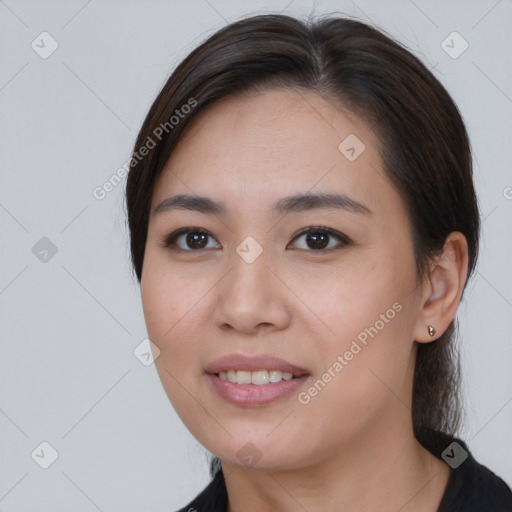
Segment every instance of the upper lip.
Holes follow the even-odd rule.
[[[270,370],[275,370],[292,373],[296,376],[301,376],[310,373],[305,369],[273,355],[258,355],[248,356],[241,354],[231,354],[219,358],[205,366],[205,372],[209,374],[216,374],[222,371],[235,370],[247,371]]]

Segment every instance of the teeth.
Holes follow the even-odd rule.
[[[259,370],[261,371],[252,372],[251,379],[252,384],[259,385],[263,385],[268,383],[269,381],[269,372],[265,370]]]
[[[239,384],[251,384],[252,379],[250,371],[237,371],[236,378],[236,382]]]
[[[288,372],[284,372],[276,370],[261,370],[253,372],[247,371],[242,371],[230,370],[228,371],[222,371],[218,374],[221,379],[226,380],[233,383],[244,384],[264,385],[270,383],[280,382],[282,379],[289,380],[293,378],[293,374]]]

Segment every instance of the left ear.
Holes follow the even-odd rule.
[[[426,343],[437,339],[444,333],[455,316],[462,294],[467,277],[468,269],[468,255],[467,240],[461,232],[454,231],[446,238],[442,253],[437,257],[423,286],[422,304],[423,305],[414,330],[414,340],[420,343]],[[428,330],[429,325],[435,328],[435,336],[430,336]]]

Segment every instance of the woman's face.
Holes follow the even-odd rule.
[[[403,201],[385,177],[374,134],[359,121],[346,115],[316,94],[276,90],[225,99],[210,106],[190,124],[154,188],[140,290],[149,337],[161,352],[154,362],[168,397],[187,428],[210,451],[227,463],[265,468],[299,468],[357,449],[358,443],[382,442],[389,429],[410,428],[410,389],[413,372],[413,339],[421,303],[421,289],[416,286],[411,230]],[[200,202],[157,208],[166,199],[179,195],[206,198],[223,206],[213,213]],[[324,205],[315,198],[284,201],[289,196],[335,194],[342,198]],[[191,232],[178,234],[168,248],[164,241],[183,227]]]

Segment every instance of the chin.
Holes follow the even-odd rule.
[[[219,440],[215,439],[210,443],[202,443],[209,451],[217,456],[221,461],[241,467],[250,468],[257,470],[284,470],[295,469],[307,465],[309,461],[308,453],[302,449],[299,453],[296,448],[301,445],[290,437],[270,439],[263,435],[259,438],[256,436],[250,436],[245,433],[245,435],[235,436],[226,440],[222,445],[219,445]]]

